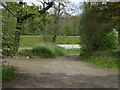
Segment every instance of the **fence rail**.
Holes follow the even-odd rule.
[[[79,45],[62,45],[58,44],[56,45],[64,48],[67,49],[78,49],[82,47]]]

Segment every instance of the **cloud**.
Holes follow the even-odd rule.
[[[84,2],[84,0],[68,0],[68,1],[78,3],[76,2],[80,3],[78,2]]]

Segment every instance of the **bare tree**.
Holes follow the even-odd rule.
[[[64,12],[65,3],[63,1],[59,2],[61,1],[57,2],[56,1],[56,5],[54,5],[54,9],[53,12],[54,10],[53,14],[54,22],[55,25],[53,38],[52,42],[54,43],[56,41],[57,33],[58,29],[59,31],[59,23],[60,17]]]
[[[44,27],[43,25],[43,32],[44,40],[46,43],[46,21],[47,21],[46,17],[46,13],[45,13],[41,16],[43,16],[43,23]],[[47,1],[46,0],[40,1],[38,1],[42,3],[43,8],[45,8],[45,7],[47,3]]]

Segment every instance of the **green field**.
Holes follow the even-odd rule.
[[[45,43],[43,37],[44,36],[21,36],[20,39],[20,47],[32,47]],[[56,40],[56,44],[80,44],[80,38],[79,37],[65,36],[58,36]],[[51,37],[47,37],[47,43],[51,43],[52,39]]]

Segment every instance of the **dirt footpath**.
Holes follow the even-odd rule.
[[[118,73],[113,71],[108,70],[103,68],[96,67],[92,65],[89,63],[83,62],[77,59],[77,56],[79,55],[68,55],[66,56],[61,57],[54,59],[41,59],[35,58],[37,59],[27,58],[9,58],[3,59],[3,61],[7,61],[7,63],[14,65],[18,67],[19,67],[19,71],[22,75],[20,80],[17,79],[9,82],[7,84],[3,84],[3,87],[16,88],[117,88],[118,86]]]

